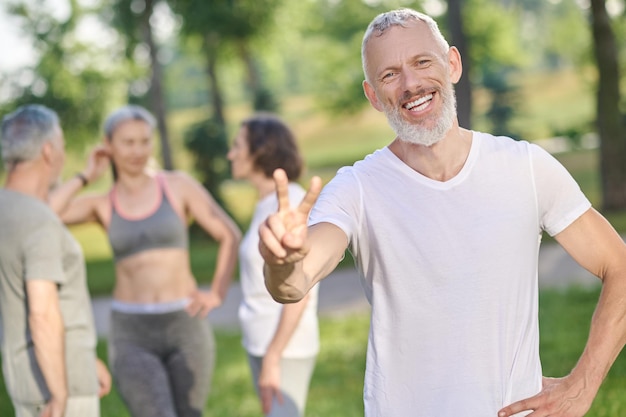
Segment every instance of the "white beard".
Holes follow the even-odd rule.
[[[383,110],[388,120],[389,124],[395,132],[399,139],[405,142],[429,147],[440,141],[446,133],[453,125],[456,114],[456,99],[452,84],[447,84],[447,87],[439,91],[442,98],[443,107],[440,116],[432,128],[427,128],[420,125],[408,122],[402,118],[399,107],[383,105]]]

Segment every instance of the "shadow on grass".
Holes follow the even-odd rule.
[[[540,351],[544,375],[556,377],[567,375],[575,365],[581,355],[588,337],[590,323],[600,292],[600,288],[589,289],[577,287],[573,287],[566,290],[545,290],[541,292],[539,313],[541,330]],[[626,351],[622,351],[611,368],[598,393],[590,410],[584,415],[588,417],[609,417],[626,416],[626,365]]]

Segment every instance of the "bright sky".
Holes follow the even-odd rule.
[[[0,55],[0,72],[13,70],[25,65],[32,63],[33,55],[29,43],[20,38],[19,33],[19,28],[14,19],[8,17],[3,8],[0,8],[0,51],[3,51]]]
[[[8,14],[5,10],[6,1],[0,0],[0,72],[7,72],[34,63],[35,57],[29,38],[21,34],[20,23],[19,19]],[[114,47],[117,42],[115,34],[101,23],[95,16],[87,16],[80,21],[77,27],[76,37],[83,42],[90,43],[104,49]],[[180,29],[180,23],[163,3],[159,3],[155,8],[153,17],[151,21],[157,41],[163,41],[170,38]],[[54,17],[60,21],[64,21],[69,16],[70,8],[68,0],[43,0],[43,6],[38,5],[35,7],[43,7]],[[92,6],[98,3],[98,0],[78,0],[82,6]],[[39,0],[20,0],[29,3],[39,2]]]
[[[33,63],[35,57],[29,39],[20,33],[19,19],[8,15],[5,10],[7,3],[14,0],[4,1],[0,2],[0,72],[8,72]],[[89,40],[99,44],[114,42],[110,33],[92,18],[79,25],[79,39]],[[155,26],[157,38],[165,39],[172,35],[179,27],[180,23],[175,20],[169,11],[161,6],[156,12]],[[70,12],[68,0],[43,0],[43,6],[56,18],[60,20],[66,19]],[[425,0],[424,5],[427,12],[434,15],[441,15],[445,10],[445,2],[441,0]],[[607,0],[607,7],[612,16],[620,15],[626,5],[622,0]],[[99,2],[97,0],[78,0],[81,5],[92,5]],[[588,7],[588,0],[576,0],[583,7]],[[40,2],[36,0],[20,0],[29,3]],[[562,0],[549,0],[556,3]]]
[[[0,52],[0,71],[13,70],[25,65],[33,63],[34,57],[32,48],[30,42],[27,37],[21,34],[20,23],[19,18],[11,16],[6,12],[6,5],[10,1],[4,2],[0,2]],[[47,9],[51,15],[60,20],[66,19],[70,12],[68,0],[43,0],[43,6],[39,6]],[[31,4],[34,0],[22,0]]]

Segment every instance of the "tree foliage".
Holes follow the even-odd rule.
[[[148,92],[149,98],[147,107],[154,113],[157,121],[157,129],[159,133],[160,147],[163,165],[165,169],[173,169],[173,161],[169,139],[163,81],[163,68],[158,58],[160,49],[155,39],[152,22],[154,15],[155,9],[162,0],[113,0],[110,9],[113,13],[106,13],[110,18],[109,23],[118,30],[118,32],[125,41],[125,48],[127,59],[132,60],[135,52],[138,47],[145,45],[148,52],[150,65],[147,71],[150,75],[149,88]],[[132,91],[129,87],[129,101],[133,101]]]
[[[321,107],[332,113],[342,114],[357,112],[368,103],[363,97],[362,86],[363,75],[361,67],[360,52],[362,37],[368,24],[377,14],[399,7],[410,7],[424,12],[422,1],[389,1],[367,2],[360,0],[321,0],[314,3],[308,15],[312,17],[306,23],[303,30],[317,47],[312,53],[324,59],[313,62],[318,74],[315,90]],[[505,67],[509,70],[524,63],[525,55],[515,31],[518,24],[513,15],[500,4],[492,0],[469,0],[460,2],[465,35],[469,45],[468,56],[463,56],[463,60],[471,70],[469,77],[471,84],[482,84],[484,74],[494,74],[497,68]],[[452,42],[451,29],[445,15],[435,16],[444,35]]]
[[[202,183],[206,189],[210,191],[217,201],[222,205],[224,203],[219,192],[219,186],[224,179],[228,178],[228,163],[224,156],[228,151],[227,138],[227,134],[222,123],[212,119],[208,119],[195,124],[189,128],[185,134],[185,146],[195,154],[195,166],[198,171],[203,174]]]
[[[210,32],[217,33],[226,40],[242,40],[249,39],[259,33],[270,23],[275,11],[282,0],[170,0],[171,7],[184,18],[183,31],[189,34],[204,34]]]
[[[311,8],[308,12],[309,19],[304,23],[303,30],[309,41],[313,42],[312,55],[322,59],[312,60],[317,75],[314,90],[320,107],[332,114],[348,114],[357,112],[367,104],[362,88],[363,74],[360,53],[363,34],[371,20],[378,14],[393,8],[404,6],[418,9],[421,2],[415,1],[406,2],[392,1],[366,2],[359,0],[320,0],[311,4]]]
[[[220,191],[218,186],[224,174],[221,170],[223,166],[227,167],[226,155],[228,147],[227,125],[224,108],[224,96],[219,78],[219,64],[226,48],[237,51],[247,70],[248,84],[253,92],[252,99],[255,108],[263,108],[271,110],[277,107],[270,91],[263,85],[254,55],[249,48],[249,43],[254,37],[261,36],[262,32],[271,24],[276,7],[280,4],[280,0],[214,0],[210,1],[198,0],[171,0],[171,5],[174,11],[183,18],[182,32],[188,37],[200,39],[205,59],[206,71],[209,82],[210,103],[212,108],[212,115],[186,132],[186,147],[194,152],[196,164],[203,178],[203,184],[220,201]]]
[[[253,43],[256,39],[266,38],[266,33],[270,31],[277,9],[282,5],[282,0],[213,0],[209,1],[195,0],[170,0],[172,7],[183,19],[183,33],[189,36],[199,37],[202,41],[203,50],[207,58],[207,67],[210,72],[210,67],[220,62],[227,50],[235,53],[240,59],[246,70],[246,87],[251,93],[250,98],[256,109],[272,110],[277,104],[271,95],[271,90],[265,86],[262,72],[259,66],[259,58],[254,50]],[[217,108],[215,111],[218,121],[221,117],[222,109]],[[210,87],[214,89],[220,88],[217,84]],[[218,61],[212,64],[212,60]]]
[[[9,5],[8,11],[20,20],[23,36],[30,38],[39,58],[38,62],[32,67],[19,70],[19,76],[9,77],[3,81],[9,84],[11,99],[1,105],[0,112],[5,114],[23,104],[36,103],[46,105],[58,113],[64,130],[68,148],[79,149],[92,139],[99,129],[101,118],[108,96],[109,79],[99,68],[98,58],[92,49],[82,43],[75,37],[76,23],[86,12],[73,0],[70,4],[70,14],[66,20],[60,21],[46,8],[35,2],[16,2]]]
[[[152,13],[144,13],[158,6],[171,9],[182,26],[181,37],[154,44],[173,51],[174,63],[166,68],[167,106],[192,107],[209,103],[209,112],[203,126],[189,129],[187,144],[199,158],[223,158],[219,164],[197,162],[207,169],[226,166],[227,133],[226,106],[245,99],[251,109],[278,110],[279,96],[286,94],[314,94],[320,108],[335,115],[359,111],[367,104],[361,85],[360,43],[366,26],[376,14],[399,6],[433,12],[432,5],[441,6],[434,15],[446,37],[453,43],[454,25],[462,24],[468,48],[463,58],[473,91],[474,117],[496,133],[515,135],[508,125],[509,119],[525,110],[515,91],[515,82],[521,70],[556,71],[573,66],[592,85],[592,71],[600,57],[614,56],[618,70],[626,64],[626,5],[624,0],[607,1],[606,5],[621,6],[610,25],[616,39],[613,51],[609,51],[592,37],[592,15],[583,2],[567,0],[319,0],[305,1],[257,0],[67,0],[71,11],[69,17],[60,19],[50,8],[51,0],[9,0],[3,4],[21,23],[23,36],[30,39],[38,56],[38,63],[1,79],[3,92],[10,91],[9,100],[0,104],[0,111],[7,112],[21,104],[35,101],[50,106],[59,112],[72,148],[94,137],[110,98],[122,84],[131,101],[145,100],[160,52],[149,46],[146,29],[159,29]],[[115,29],[114,46],[105,52],[81,42],[76,29],[83,16],[100,12],[108,26]],[[624,100],[620,96],[609,106],[608,99],[623,86],[624,77],[617,74],[617,87],[606,87],[606,71],[599,65],[602,90],[611,92],[597,96],[605,104],[598,110],[599,120],[617,109],[618,118],[623,116]],[[459,6],[461,20],[450,20],[445,5]],[[204,184],[210,184],[224,172],[201,172]],[[603,154],[603,170],[611,166],[610,155],[618,155],[617,150]],[[193,147],[203,134],[208,146]],[[221,129],[208,128],[217,122]],[[610,134],[611,139],[624,134]],[[592,120],[582,120],[581,126]]]

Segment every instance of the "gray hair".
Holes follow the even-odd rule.
[[[408,8],[402,8],[379,14],[373,19],[369,25],[364,35],[361,50],[361,56],[364,75],[367,82],[370,82],[367,67],[367,60],[365,50],[367,44],[372,36],[382,36],[386,30],[394,26],[398,26],[407,27],[407,22],[418,21],[426,23],[434,37],[436,42],[440,45],[443,51],[447,52],[450,46],[442,34],[435,20],[427,15]]]
[[[112,112],[106,119],[103,126],[104,132],[108,140],[110,140],[116,128],[122,123],[131,120],[142,121],[149,125],[153,130],[156,125],[156,121],[153,115],[149,111],[142,107],[137,105],[127,105]]]
[[[32,104],[21,106],[13,112],[3,117],[1,128],[1,143],[0,147],[3,161],[9,169],[18,163],[35,159],[38,155],[44,143],[53,140],[60,125],[58,116],[56,112],[42,105]]]

